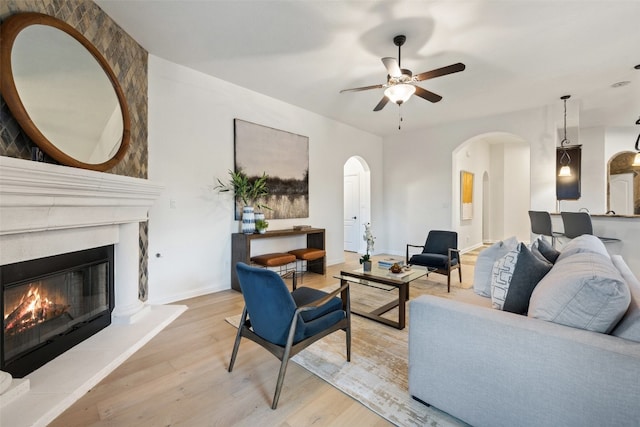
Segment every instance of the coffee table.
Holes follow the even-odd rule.
[[[395,274],[386,269],[384,269],[373,266],[370,272],[364,272],[362,268],[354,270],[342,270],[339,275],[333,277],[341,280],[341,286],[348,282],[373,287],[383,288],[380,285],[398,289],[398,298],[372,311],[363,311],[351,306],[351,312],[358,315],[362,316],[399,329],[403,329],[406,324],[406,303],[409,299],[409,292],[410,282],[417,279],[428,275],[430,272],[436,270],[418,266],[413,266],[408,270],[403,270],[401,273]],[[381,315],[398,306],[398,320],[396,321],[382,317]]]

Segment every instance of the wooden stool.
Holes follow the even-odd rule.
[[[299,261],[301,261],[301,267],[299,272],[296,267],[296,271],[300,273],[301,283],[305,272],[304,267],[304,263],[307,262],[307,267],[309,262],[321,259],[326,256],[326,251],[322,249],[314,248],[303,248],[289,251],[288,253],[294,256]]]
[[[289,276],[287,275],[292,274],[292,287],[295,291],[297,284],[295,267],[291,272],[286,267],[288,264],[296,262],[296,256],[288,253],[270,253],[268,254],[264,254],[251,257],[251,262],[265,268],[274,267],[279,267],[279,273],[283,278]]]

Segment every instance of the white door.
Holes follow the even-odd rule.
[[[359,242],[358,238],[359,234],[359,226],[360,222],[359,217],[359,208],[360,204],[359,197],[360,196],[359,191],[360,184],[359,175],[355,174],[356,175],[344,175],[344,250],[347,251],[358,252]]]
[[[634,198],[633,193],[633,173],[626,173],[622,174],[610,175],[610,210],[614,210],[616,214],[625,215],[633,215],[634,210],[633,205]]]

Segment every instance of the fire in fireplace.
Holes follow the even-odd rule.
[[[1,369],[10,373],[15,377],[23,377],[110,324],[114,304],[113,263],[113,245],[7,265],[0,267],[0,281],[2,285],[3,328],[0,345]]]

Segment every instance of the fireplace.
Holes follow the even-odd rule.
[[[0,284],[2,289],[0,305],[3,309],[2,339],[0,343],[0,370],[6,371],[19,378],[23,377],[110,324],[114,303],[114,245],[100,247],[0,266]]]

